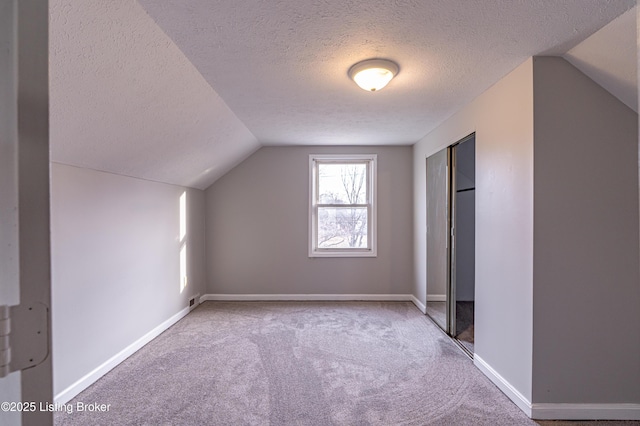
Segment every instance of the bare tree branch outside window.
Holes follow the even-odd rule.
[[[321,191],[318,200],[320,204],[333,205],[329,207],[320,207],[318,211],[318,248],[367,248],[367,209],[365,205],[367,201],[367,167],[365,163],[356,163],[354,164],[328,164],[319,166],[319,179]]]

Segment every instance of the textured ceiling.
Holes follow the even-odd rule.
[[[182,53],[135,1],[125,0],[50,0],[50,115],[51,157],[53,161],[151,180],[194,187],[203,189],[259,147],[259,143]]]
[[[638,112],[638,97],[636,29],[636,8],[633,8],[617,18],[565,54],[565,58],[587,75],[617,97],[634,111]]]
[[[634,0],[276,0],[265,1],[209,0],[50,0],[51,68],[51,147],[54,161],[163,182],[204,188],[262,145],[311,144],[412,144],[533,54],[561,55],[636,4]],[[385,89],[376,93],[364,92],[348,79],[347,72],[352,63],[374,57],[390,58],[400,65],[400,74]]]
[[[205,0],[139,0],[143,7],[179,47],[253,134],[264,144],[412,144],[465,104],[473,99],[530,56],[540,54],[562,54],[635,4],[635,0],[350,0],[273,0],[269,1]],[[347,78],[347,72],[352,63],[374,57],[388,58],[398,62],[401,72],[382,92],[365,93]]]

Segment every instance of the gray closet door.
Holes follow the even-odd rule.
[[[449,246],[450,242],[449,205],[449,179],[448,174],[449,148],[446,148],[427,158],[426,163],[426,186],[427,246],[427,312],[444,330],[448,331],[447,317],[449,317],[448,288],[450,269],[450,261]]]

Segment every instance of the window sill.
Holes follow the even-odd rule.
[[[355,250],[351,251],[311,251],[308,256],[311,258],[321,257],[326,258],[361,257],[377,257],[377,253],[372,250],[364,250],[360,251]]]

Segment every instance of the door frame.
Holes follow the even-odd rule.
[[[10,154],[2,158],[1,165],[8,168],[14,179],[1,189],[5,196],[0,202],[4,212],[8,208],[17,213],[8,220],[0,222],[3,235],[9,235],[15,253],[2,259],[3,265],[16,272],[13,277],[5,278],[7,287],[15,291],[3,295],[0,305],[11,305],[9,341],[10,345],[33,341],[31,335],[22,331],[24,323],[32,323],[31,316],[27,315],[28,321],[22,321],[23,317],[13,312],[43,311],[45,320],[37,325],[39,334],[46,336],[44,360],[27,359],[28,367],[18,363],[22,359],[13,351],[9,366],[14,372],[0,379],[0,394],[5,395],[20,396],[19,400],[2,402],[33,402],[36,410],[24,410],[20,413],[0,412],[3,425],[53,425],[53,412],[39,409],[41,403],[50,405],[53,401],[53,381],[51,351],[51,295],[49,175],[49,49],[48,36],[49,6],[47,0],[10,0],[3,5],[10,13],[4,16],[5,31],[0,32],[0,43],[7,48],[0,67],[0,76],[7,85],[2,88],[6,93],[1,108],[11,117],[0,123],[4,147]]]

